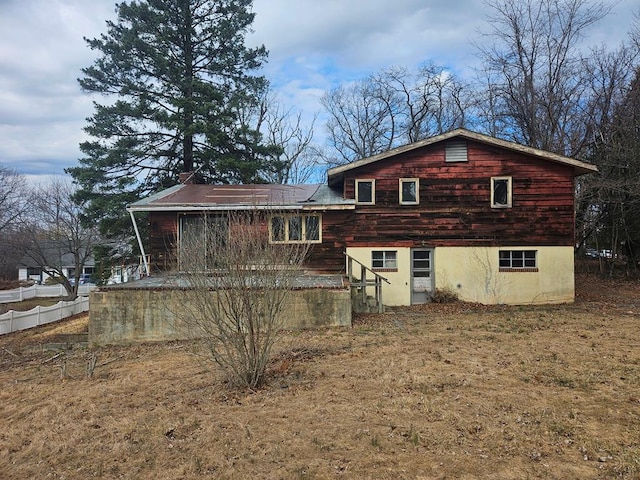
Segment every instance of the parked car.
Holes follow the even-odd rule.
[[[89,274],[84,274],[80,276],[79,281],[79,285],[83,285],[92,283],[91,280],[91,275]],[[69,279],[71,285],[74,286],[75,284],[75,277],[74,279],[73,277]]]
[[[598,249],[587,248],[585,252],[585,256],[589,258],[598,258],[599,256],[599,252],[596,250]]]

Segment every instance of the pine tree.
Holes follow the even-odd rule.
[[[83,69],[79,83],[84,92],[104,95],[106,102],[94,102],[95,110],[84,129],[92,138],[79,146],[83,155],[78,166],[67,170],[81,188],[76,197],[89,202],[87,219],[100,222],[104,232],[123,230],[126,226],[125,205],[145,195],[177,183],[178,172],[198,171],[198,175],[208,182],[231,183],[259,182],[269,156],[276,148],[261,144],[260,134],[241,122],[241,111],[256,102],[268,86],[264,77],[250,74],[262,65],[268,55],[264,46],[249,48],[245,45],[245,36],[250,30],[255,14],[251,12],[252,0],[140,0],[116,4],[117,20],[107,22],[107,33],[93,39],[85,39],[89,47],[100,53],[93,65]]]

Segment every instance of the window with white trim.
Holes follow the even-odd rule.
[[[499,265],[500,271],[511,271],[515,270],[528,271],[537,271],[538,266],[537,261],[537,250],[499,250]]]
[[[372,261],[371,265],[373,270],[386,269],[397,269],[397,251],[372,251]]]
[[[410,205],[414,205],[419,203],[419,179],[413,178],[408,178],[404,179],[399,179],[399,203],[404,205],[408,204]]]
[[[355,193],[356,203],[361,204],[375,204],[375,180],[368,179],[366,180],[355,180]]]
[[[512,207],[512,177],[491,177],[491,208],[508,208]]]
[[[270,218],[269,226],[270,234],[270,241],[273,243],[321,243],[321,216],[316,214],[308,214],[302,215],[298,214],[296,215],[275,215]]]

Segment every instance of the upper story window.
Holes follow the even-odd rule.
[[[399,179],[399,200],[400,204],[419,204],[419,180],[414,178],[409,179]]]
[[[467,142],[463,140],[452,140],[445,143],[445,162],[464,162],[468,161],[467,150]]]
[[[275,215],[271,217],[269,225],[270,231],[270,241],[273,243],[319,243],[321,240],[321,219],[320,215]]]
[[[491,177],[491,208],[508,208],[512,207],[512,177]]]
[[[376,270],[379,269],[397,269],[397,251],[372,251],[372,269]]]
[[[365,180],[355,180],[355,189],[356,203],[361,204],[375,204],[375,180],[369,179]]]

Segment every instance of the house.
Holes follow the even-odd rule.
[[[41,284],[45,283],[51,276],[46,271],[52,271],[53,267],[42,268],[37,261],[27,254],[22,260],[18,266],[18,281],[32,281]],[[59,256],[58,268],[68,279],[73,279],[75,275],[75,262],[73,254],[69,253],[65,253]],[[84,263],[80,277],[81,283],[88,281],[95,271],[95,262],[93,257],[89,257]],[[49,253],[46,258],[56,259],[55,253]]]
[[[574,198],[576,177],[598,171],[594,165],[466,130],[460,129],[327,170],[327,183],[314,185],[204,185],[189,182],[193,175],[182,174],[181,183],[128,206],[138,239],[145,271],[141,280],[99,287],[91,293],[89,341],[100,344],[182,338],[183,332],[174,324],[169,306],[177,289],[165,280],[174,272],[190,268],[182,243],[207,225],[226,235],[234,235],[232,219],[236,213],[249,213],[272,244],[304,243],[310,246],[305,266],[281,315],[287,328],[322,325],[350,325],[352,311],[426,303],[441,290],[467,301],[488,304],[537,304],[573,302],[574,298]],[[142,240],[135,216],[140,212],[147,215],[149,237]],[[215,258],[210,265],[198,265],[199,270],[215,270]]]
[[[438,290],[452,292],[461,300],[491,304],[530,304],[571,302],[574,298],[574,238],[575,180],[577,176],[598,171],[595,166],[570,158],[462,129],[453,131],[328,170],[326,185],[203,185],[184,183],[132,204],[129,212],[148,212],[150,237],[146,245],[151,271],[170,269],[180,264],[180,238],[204,214],[224,220],[228,211],[273,208],[269,229],[271,242],[307,242],[313,245],[306,267],[317,272],[346,274],[352,262],[362,266],[361,270],[385,281],[376,284],[381,291],[382,303],[392,306],[425,303]]]

